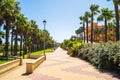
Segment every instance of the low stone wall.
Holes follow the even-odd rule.
[[[40,57],[41,56],[43,55],[30,54],[28,54],[28,58],[32,59],[36,59]]]
[[[26,63],[26,73],[29,74],[33,72],[45,59],[45,56],[42,56],[37,59],[33,61],[29,62]]]
[[[0,67],[0,74],[4,73],[20,65],[22,65],[22,59],[21,58],[19,59],[8,62],[4,64],[1,64]]]

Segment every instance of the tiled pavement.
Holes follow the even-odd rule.
[[[102,73],[97,70],[92,66],[88,63],[82,60],[75,58],[69,57],[66,53],[66,51],[65,51],[60,48],[59,47],[56,51],[50,54],[47,54],[47,58],[46,61],[45,61],[37,68],[35,70],[32,74],[26,75],[25,72],[25,62],[28,60],[24,60],[24,65],[18,67],[14,69],[13,70],[1,75],[0,76],[0,80],[120,80],[107,73]]]

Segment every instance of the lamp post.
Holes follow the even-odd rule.
[[[45,59],[46,61],[45,49],[46,45],[45,38],[46,34],[45,36],[45,27],[47,22],[46,21],[46,20],[43,21],[44,29],[44,53]]]

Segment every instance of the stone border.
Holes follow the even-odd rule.
[[[26,63],[26,73],[29,74],[33,72],[45,59],[45,56],[42,56],[37,59],[33,61],[29,62]]]
[[[17,59],[6,63],[0,65],[0,74],[4,73],[20,65],[22,65],[22,58],[19,58],[21,59]]]

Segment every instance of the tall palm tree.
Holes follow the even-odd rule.
[[[83,16],[85,16],[86,28],[87,40],[87,44],[88,42],[88,26],[90,14],[90,12],[85,12],[85,15]]]
[[[75,30],[76,35],[78,36],[79,34],[78,28],[77,30]]]
[[[14,30],[14,25],[12,25],[11,28],[12,28],[11,33],[11,55],[13,55],[13,42]]]
[[[114,18],[112,21],[108,23],[108,30],[113,32],[108,34],[110,35],[109,38],[110,40],[115,41],[115,29],[114,31],[115,27]]]
[[[80,30],[78,29],[76,30],[75,31],[75,32],[77,36],[77,41],[78,39],[78,35],[80,34]]]
[[[23,49],[24,53],[23,52],[23,57],[24,59],[24,54],[27,54],[27,50],[31,44],[29,42],[31,41],[30,36],[31,25],[29,21],[27,21],[25,27],[24,25],[25,29],[23,33],[24,37]],[[30,45],[29,46],[29,44],[30,44]]]
[[[6,40],[5,45],[5,54],[6,58],[8,58],[8,54],[9,40],[10,30],[12,34],[10,35],[12,36],[11,39],[11,53],[13,50],[13,46],[12,48],[13,42],[15,39],[15,53],[17,53],[18,46],[17,48],[18,41],[17,41],[20,36],[20,53],[21,55],[22,45],[24,41],[24,53],[28,52],[27,51],[27,47],[32,45],[31,42],[32,41],[34,45],[37,45],[37,49],[36,50],[40,49],[39,48],[39,43],[42,47],[43,40],[44,34],[43,36],[44,31],[38,28],[38,26],[34,20],[33,23],[33,24],[30,23],[24,15],[20,13],[20,7],[18,6],[19,4],[20,3],[15,0],[0,0],[0,29],[2,24],[3,25],[5,30],[6,30],[5,37],[6,35],[5,40],[6,38],[5,42]],[[45,31],[47,35],[45,35],[49,38],[46,38],[46,41],[50,47],[51,43],[52,42],[53,42],[48,32],[46,31]],[[0,43],[2,43],[1,40],[1,30],[0,33]],[[31,34],[33,34],[36,36],[31,36]],[[13,35],[16,38],[14,39],[13,39]],[[31,27],[32,24],[33,27]]]
[[[2,38],[4,38],[5,33],[2,31],[0,31],[0,46],[2,43]]]
[[[76,34],[79,35],[83,33],[84,32],[84,28],[82,27],[81,27],[76,30],[75,31]],[[83,40],[83,36],[82,34],[82,38]]]
[[[95,41],[99,41],[98,38],[100,34],[100,30],[98,28],[94,28],[93,31],[94,35],[94,39]]]
[[[93,4],[90,6],[91,14],[91,43],[93,43],[93,25],[94,15],[95,15],[100,11],[98,10],[99,6],[95,4]]]
[[[3,18],[4,10],[1,8],[4,7],[3,5],[5,5],[3,3],[5,2],[2,0],[0,0],[0,27],[1,29],[1,25],[5,22],[3,22],[4,20]]]
[[[0,3],[0,46],[2,43],[2,37],[4,34],[3,30],[2,32],[1,30],[1,26],[3,23],[3,13],[1,8],[3,4],[3,0],[1,0]]]
[[[85,42],[85,17],[84,16],[80,16],[79,18],[82,22],[79,24],[83,24],[84,36],[84,44]],[[87,39],[88,41],[88,38]]]
[[[15,16],[16,12],[19,7],[18,8],[18,3],[14,0],[4,0],[4,5],[1,7],[4,11],[3,17],[5,21],[6,37],[6,41],[5,48],[5,55],[7,59],[8,57],[8,53],[9,39],[9,31],[11,27],[11,23],[14,23],[15,21]],[[16,7],[17,7],[17,8],[16,9]]]
[[[19,15],[20,11],[20,7],[17,5],[21,4],[19,2],[15,2],[14,5],[14,9],[12,13],[14,13],[10,16],[12,16],[12,21],[10,22],[11,26],[10,24],[10,29],[8,30],[12,29],[11,32],[11,55],[13,55],[12,51],[13,53],[13,38],[14,28],[17,21],[17,16]],[[12,10],[12,9],[11,8],[11,10]]]
[[[40,34],[40,30],[38,29],[36,40],[37,40],[36,43],[37,47],[37,51],[40,50],[40,36],[41,38]]]
[[[17,31],[17,36],[20,35],[20,57],[22,55],[22,42],[23,42],[23,33],[25,29],[25,27],[27,23],[27,18],[26,17],[25,18],[23,14],[19,14],[19,16],[17,18],[16,26],[17,26],[16,32]],[[17,45],[15,44],[15,45]],[[17,41],[17,40],[16,40]],[[17,46],[16,46],[17,47]],[[17,52],[17,51],[16,52]]]
[[[120,40],[119,39],[119,7],[118,9],[120,2],[120,0],[112,0],[113,1],[115,13],[116,25],[116,32],[115,30],[116,34],[116,41]],[[111,1],[111,0],[107,0],[107,1]]]
[[[40,30],[40,37],[41,35],[40,40],[40,49],[41,49],[45,48],[42,46],[44,46],[43,41],[44,43],[44,30]]]
[[[109,8],[104,8],[102,9],[101,10],[101,15],[96,19],[99,21],[103,21],[104,19],[105,31],[105,42],[107,42],[107,29],[108,31],[107,26],[107,20],[111,20],[114,16],[113,11],[108,9]]]
[[[16,30],[17,32],[17,30],[19,26],[18,27],[16,23],[18,22],[18,16],[20,16],[20,10],[21,10],[19,6],[17,5],[21,4],[19,2],[15,2],[15,9],[14,14],[15,20],[15,24],[14,28],[16,28],[15,32]],[[16,35],[15,40],[15,42],[14,55],[17,54],[18,48],[18,33],[16,32],[15,37]]]
[[[39,32],[38,25],[37,26],[36,21],[32,20],[30,22],[31,26],[33,29],[33,31],[31,35],[32,39],[32,43],[31,48],[32,46],[32,51],[38,50],[36,49],[37,41],[37,35],[39,35],[38,30]],[[34,37],[34,38],[33,39],[33,37]]]

